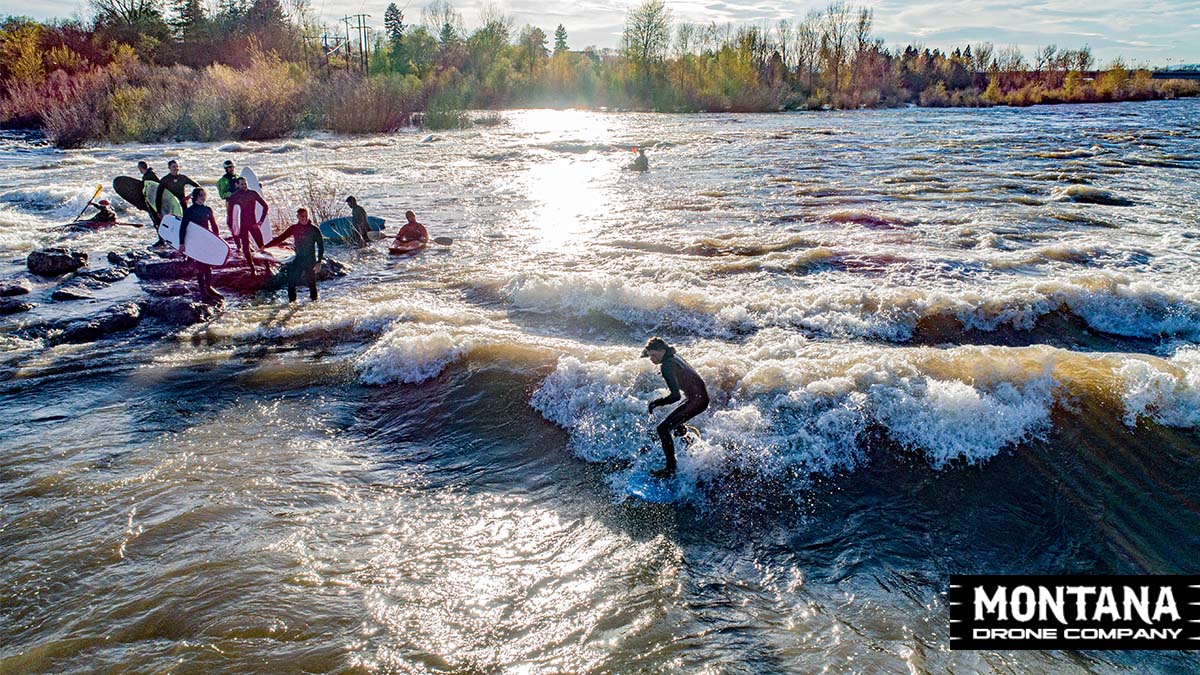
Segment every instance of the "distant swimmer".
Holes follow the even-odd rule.
[[[360,206],[354,196],[348,196],[345,201],[351,207],[352,227],[352,232],[349,239],[359,246],[366,246],[369,242],[369,236],[370,228],[368,220],[368,216],[364,208]]]
[[[709,396],[704,382],[697,372],[677,354],[676,350],[659,337],[655,337],[648,341],[641,355],[661,366],[661,373],[669,389],[669,394],[649,403],[648,409],[651,414],[656,407],[668,405],[683,398],[683,403],[675,409],[657,426],[656,430],[661,441],[666,460],[666,468],[653,472],[654,477],[668,479],[673,477],[676,471],[676,462],[672,434],[682,436],[686,433],[686,422],[705,411],[709,405]]]
[[[217,184],[218,193],[221,199],[227,201],[236,190],[236,182],[238,178],[236,174],[236,166],[233,161],[228,159],[224,161],[224,174],[218,179]]]
[[[643,172],[648,170],[648,159],[646,156],[643,148],[633,148],[634,152],[636,152],[637,156],[634,161],[629,167],[630,170],[639,171]]]
[[[265,248],[259,225],[266,219],[269,208],[259,193],[249,189],[245,178],[239,177],[235,183],[236,189],[227,201],[227,225],[231,232],[237,232],[236,241],[248,266],[252,275],[257,274],[250,251],[250,238],[253,237],[259,249]],[[235,229],[233,217],[234,207],[239,207],[240,219]],[[263,215],[261,219],[256,219],[256,204],[261,204],[263,208]]]
[[[188,225],[196,225],[204,228],[219,236],[219,232],[213,211],[206,204],[206,190],[197,187],[191,193],[191,204],[184,209],[179,230],[179,251],[186,254]],[[202,302],[218,302],[224,299],[223,295],[213,289],[211,285],[211,266],[198,261],[192,263],[198,267],[198,283]]]
[[[291,236],[296,256],[288,265],[287,274],[288,294],[289,302],[295,302],[297,298],[297,285],[302,282],[308,286],[311,300],[318,300],[318,291],[316,281],[316,266],[325,256],[323,238],[318,227],[309,222],[307,209],[301,207],[297,212],[297,222],[267,244],[267,248],[278,245]]]
[[[117,220],[117,215],[108,200],[103,199],[98,202],[89,202],[89,206],[95,207],[99,211],[86,221],[88,222],[97,223],[115,223]]]

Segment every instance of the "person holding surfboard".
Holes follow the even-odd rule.
[[[652,472],[653,477],[664,479],[673,478],[676,471],[673,435],[683,436],[686,432],[686,422],[706,410],[709,405],[709,397],[705,383],[698,373],[677,354],[675,349],[667,344],[661,337],[654,337],[647,342],[641,354],[644,358],[648,357],[655,364],[661,366],[661,373],[669,389],[668,395],[649,402],[648,410],[651,414],[658,407],[668,405],[683,398],[683,403],[672,411],[656,428],[666,459],[665,468]]]
[[[218,179],[217,184],[218,192],[221,199],[228,201],[236,189],[236,182],[238,178],[236,174],[236,167],[233,161],[228,159],[224,161],[224,174]]]
[[[144,182],[159,182],[159,178],[146,161],[139,161],[137,164],[138,169],[141,174],[141,180]]]
[[[186,187],[199,188],[199,184],[180,172],[178,162],[173,159],[168,162],[169,173],[159,181],[155,202],[155,209],[162,213],[162,200],[164,191],[168,191],[176,197],[182,206],[187,206],[187,197],[185,193]]]
[[[307,208],[299,208],[297,212],[297,222],[269,242],[265,248],[276,246],[288,238],[293,238],[294,260],[288,264],[287,277],[289,303],[297,300],[297,286],[302,280],[310,289],[310,299],[314,301],[318,299],[315,268],[319,261],[324,259],[325,252],[323,238],[319,228],[309,221]]]
[[[367,245],[370,241],[368,236],[370,229],[368,220],[368,216],[364,208],[357,203],[356,197],[350,195],[346,200],[346,204],[350,205],[353,224],[352,236],[351,239],[360,247]]]
[[[227,226],[235,235],[238,246],[253,276],[258,274],[250,252],[250,238],[253,237],[259,250],[265,247],[259,226],[266,219],[269,208],[259,193],[249,189],[245,177],[239,177],[235,184],[237,188],[227,201]],[[234,227],[233,211],[236,206],[240,211],[240,222]],[[256,204],[262,204],[262,219],[256,219]]]
[[[183,214],[179,231],[179,252],[186,254],[187,231],[190,223],[207,229],[220,236],[212,209],[205,205],[206,197],[206,191],[202,188],[196,187],[191,194],[191,205],[185,208]],[[194,262],[199,270],[198,276],[199,288],[202,301],[206,302],[213,301],[218,302],[224,299],[223,295],[213,289],[211,285],[211,266],[198,261]]]

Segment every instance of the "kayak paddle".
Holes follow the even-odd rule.
[[[78,221],[86,211],[87,209],[100,193],[102,190],[103,185],[97,185],[94,193],[77,216],[71,222],[73,223]]]

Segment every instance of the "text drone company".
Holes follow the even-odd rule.
[[[1174,576],[951,576],[950,594],[951,648],[956,649],[1194,649],[1200,646],[1200,634],[1195,634],[1200,623],[1200,577]]]

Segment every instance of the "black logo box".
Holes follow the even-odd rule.
[[[952,650],[992,649],[1007,650],[1081,649],[1120,650],[1200,650],[1200,575],[951,575],[949,589],[950,621],[950,646]],[[1049,610],[1044,621],[1036,611],[1031,620],[1021,621],[1013,616],[1013,591],[1022,586],[1032,589],[1036,598],[1043,587],[1054,592],[1058,588],[1089,587],[1098,591],[1086,597],[1086,620],[1078,620],[1078,595],[1063,592],[1065,625]],[[1138,591],[1147,586],[1151,620],[1162,589],[1168,589],[1179,615],[1178,621],[1164,614],[1148,625],[1134,608],[1126,618],[1125,587]],[[988,598],[994,600],[1000,587],[1005,589],[1007,619],[1001,621],[995,612],[985,612],[983,620],[977,618],[976,589],[982,589]],[[1121,618],[1095,620],[1099,588],[1112,588]],[[1018,597],[1025,600],[1028,596],[1023,591]],[[1123,629],[1130,633],[1114,632]]]

